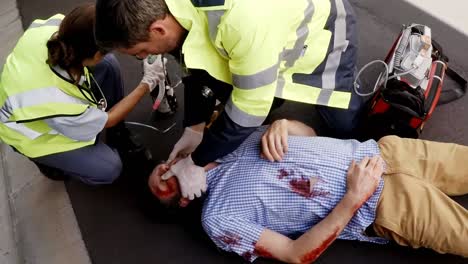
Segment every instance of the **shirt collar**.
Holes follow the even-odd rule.
[[[54,65],[53,67],[52,65],[53,70],[55,71],[63,77],[69,79],[69,80],[73,80],[66,70],[65,70],[58,65]],[[82,75],[78,84],[81,85],[85,82],[86,79],[84,75]]]

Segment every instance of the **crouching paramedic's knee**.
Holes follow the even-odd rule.
[[[90,166],[87,171],[78,176],[80,180],[87,184],[94,185],[109,184],[115,181],[120,175],[122,171],[122,162],[119,156],[115,151],[113,154],[109,155],[104,159],[99,160],[94,166]]]

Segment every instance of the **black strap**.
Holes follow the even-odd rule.
[[[206,7],[221,6],[225,4],[225,0],[191,0],[192,4],[196,7]]]
[[[466,93],[467,87],[467,80],[463,78],[460,74],[448,66],[449,58],[443,53],[442,46],[438,42],[433,39],[432,38],[433,54],[432,52],[433,59],[442,61],[446,63],[447,67],[445,73],[449,77],[457,83],[459,87],[454,87],[450,89],[444,90],[441,91],[440,97],[437,105],[441,105],[449,103],[462,97]]]
[[[440,60],[446,62],[444,63],[448,63],[449,61],[448,57],[443,53],[443,51],[442,47],[436,40],[432,39],[431,38],[431,43],[433,48],[432,53],[433,60]]]
[[[458,88],[457,86],[447,90],[442,90],[440,96],[439,100],[437,105],[442,105],[451,102],[460,98],[466,93],[467,87],[467,81],[461,75],[451,68],[447,66],[446,72],[445,72],[447,76],[454,80],[459,86]]]

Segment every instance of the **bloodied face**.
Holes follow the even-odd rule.
[[[153,195],[163,203],[170,206],[177,205],[177,204],[181,207],[185,207],[189,204],[190,200],[181,196],[181,192],[179,183],[175,175],[167,180],[162,180],[162,175],[170,170],[170,166],[175,165],[183,157],[178,157],[169,164],[161,164],[156,167],[153,171],[148,180],[148,184],[149,188]],[[211,170],[219,164],[215,162],[211,162],[204,167],[205,171]]]
[[[180,206],[185,207],[188,203],[185,198],[181,198],[179,184],[176,177],[172,177],[166,180],[162,180],[161,177],[164,173],[168,171],[170,167],[168,164],[160,164],[155,168],[150,176],[148,181],[148,185],[150,189],[153,194],[157,198],[164,204],[171,206],[178,203]]]

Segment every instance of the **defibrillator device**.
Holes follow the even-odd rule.
[[[384,61],[375,61],[371,63],[382,63],[385,69],[377,78],[368,109],[363,131],[367,138],[378,139],[383,136],[392,134],[404,137],[417,138],[421,133],[425,123],[429,119],[437,105],[445,104],[461,97],[465,94],[467,82],[463,77],[448,66],[448,58],[443,54],[441,46],[433,40],[431,30],[427,25],[414,24],[404,27],[387,55]],[[459,86],[442,90],[443,83],[446,76],[452,78]],[[360,74],[369,64],[358,73],[357,82],[355,82],[355,89],[359,88],[358,82]]]
[[[389,63],[389,71],[392,75],[397,77],[401,80],[405,81],[409,86],[415,89],[419,87],[423,89],[427,89],[427,83],[423,83],[429,81],[428,74],[432,65],[431,29],[426,26],[419,26],[413,25],[404,29],[402,32],[395,48]],[[445,62],[439,62],[442,64]]]

